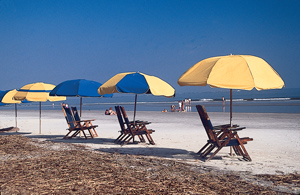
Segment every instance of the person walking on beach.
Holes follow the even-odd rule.
[[[225,99],[223,95],[222,99],[223,103],[223,112],[225,112]]]
[[[179,108],[179,112],[181,112],[182,108],[182,101],[178,101]]]
[[[185,112],[185,105],[183,100],[181,100],[182,105],[181,109],[182,107],[181,111],[184,112]]]

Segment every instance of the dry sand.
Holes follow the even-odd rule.
[[[19,133],[31,138],[35,138],[44,141],[65,142],[83,144],[99,151],[126,154],[132,154],[172,159],[224,171],[231,171],[248,172],[252,174],[277,174],[300,173],[300,114],[248,113],[233,113],[233,123],[248,127],[239,133],[240,137],[247,136],[252,137],[255,141],[249,142],[245,146],[252,159],[252,162],[247,162],[238,157],[229,155],[229,147],[222,149],[210,162],[205,162],[197,156],[198,150],[207,142],[207,137],[197,112],[179,113],[169,113],[141,111],[137,112],[137,119],[151,121],[149,128],[156,130],[152,135],[156,145],[151,145],[143,143],[121,146],[113,143],[113,140],[118,137],[120,128],[116,116],[108,116],[104,115],[104,111],[83,111],[82,119],[96,119],[94,123],[98,125],[97,131],[99,136],[98,138],[86,140],[82,139],[63,140],[62,138],[66,133],[67,124],[61,110],[42,110],[42,134],[39,134],[39,112],[35,110],[18,110],[18,126],[20,129]],[[0,128],[15,126],[14,110],[1,110],[0,115]],[[209,113],[213,125],[218,125],[228,123],[229,113]],[[129,118],[133,117],[133,111],[127,111]]]

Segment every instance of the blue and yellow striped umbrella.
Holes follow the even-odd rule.
[[[101,86],[99,87],[98,92],[101,95],[115,93],[122,93],[143,94],[152,94],[156,96],[157,96],[173,97],[175,94],[175,90],[171,85],[159,78],[154,76],[152,76],[137,72],[129,72],[125,73],[121,73],[116,75],[110,79]]]
[[[151,94],[157,96],[174,97],[175,95],[175,89],[169,84],[161,79],[157,77],[148,75],[138,72],[127,72],[125,73],[121,73],[116,75],[110,79],[101,86],[99,87],[98,92],[101,95],[115,93],[130,93],[135,94],[134,121],[135,119],[136,110],[137,94]]]

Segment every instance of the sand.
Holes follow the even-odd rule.
[[[152,157],[172,159],[224,171],[233,171],[246,172],[252,174],[284,174],[300,172],[300,114],[264,113],[233,113],[233,123],[247,128],[239,133],[240,137],[246,136],[255,139],[245,146],[252,159],[252,162],[247,162],[236,156],[230,156],[228,147],[222,149],[212,160],[205,162],[196,153],[207,142],[207,137],[197,112],[177,113],[167,113],[148,111],[138,111],[136,119],[150,121],[152,122],[148,127],[156,131],[151,135],[157,145],[150,145],[146,143],[130,144],[123,146],[113,143],[113,140],[118,137],[120,128],[117,117],[104,115],[104,111],[94,111],[84,110],[82,119],[95,119],[94,123],[99,126],[97,130],[99,137],[94,139],[77,139],[63,140],[62,138],[67,132],[67,124],[61,110],[42,110],[42,133],[39,135],[39,111],[35,110],[18,110],[18,122],[19,134],[35,139],[79,144],[83,144],[96,150],[105,152],[142,155]],[[0,128],[15,126],[14,110],[4,110],[2,109],[0,113]],[[229,113],[220,113],[208,112],[213,125],[218,125],[228,123],[229,119]],[[127,111],[128,116],[132,119],[133,115],[133,111]]]

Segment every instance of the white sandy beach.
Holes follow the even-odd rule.
[[[61,110],[42,111],[42,134],[39,134],[39,110],[18,110],[18,122],[19,132],[29,137],[58,142],[66,142],[82,144],[86,145],[96,150],[107,152],[115,152],[125,154],[136,154],[152,157],[171,158],[185,162],[196,164],[203,167],[208,167],[228,171],[246,171],[252,174],[285,174],[289,173],[300,172],[300,114],[246,113],[233,113],[233,123],[248,127],[239,133],[240,137],[246,136],[255,139],[245,146],[252,159],[252,162],[247,162],[238,157],[229,155],[229,147],[223,148],[210,162],[205,162],[197,156],[198,150],[206,143],[207,137],[197,112],[179,113],[168,113],[144,111],[138,111],[136,119],[149,121],[153,122],[148,127],[156,131],[151,135],[157,145],[151,145],[142,143],[123,146],[113,143],[113,139],[118,138],[120,127],[116,116],[108,116],[104,115],[104,111],[92,111],[84,110],[82,119],[96,119],[94,123],[98,125],[97,131],[99,136],[98,138],[86,140],[82,139],[63,140],[62,138],[66,133],[67,124]],[[15,115],[14,110],[4,110],[2,109],[0,113],[0,128],[15,126]],[[228,123],[229,119],[229,113],[214,113],[208,112],[213,125],[218,125]],[[129,118],[133,117],[133,111],[127,111]]]

